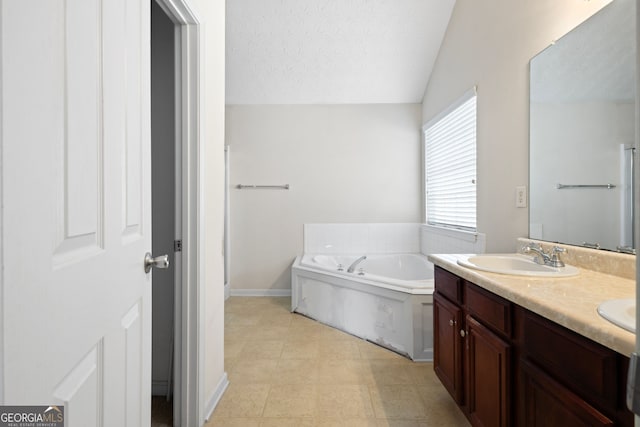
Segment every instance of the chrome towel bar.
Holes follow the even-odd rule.
[[[248,185],[238,184],[235,188],[242,189],[282,189],[287,190],[290,188],[289,184],[279,185]]]
[[[617,186],[613,184],[591,185],[571,185],[557,184],[556,188],[558,189],[579,188],[599,188],[612,189],[616,187]]]

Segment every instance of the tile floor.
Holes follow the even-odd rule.
[[[251,427],[256,426],[300,427],[313,426],[396,426],[400,427],[419,426],[469,426],[466,419],[434,375],[432,363],[416,363],[387,350],[289,311],[290,298],[273,298],[231,297],[225,303],[225,369],[229,376],[230,385],[208,423],[208,427],[229,426]]]
[[[171,427],[173,424],[173,401],[167,401],[165,396],[152,396],[151,409],[151,427]]]

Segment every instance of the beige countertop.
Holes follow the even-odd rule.
[[[635,335],[603,319],[597,312],[598,305],[605,300],[635,297],[635,280],[628,279],[582,268],[577,276],[565,278],[545,278],[497,274],[475,270],[458,265],[457,261],[472,255],[429,255],[429,261],[473,283],[605,346],[614,350],[628,357],[635,349]]]

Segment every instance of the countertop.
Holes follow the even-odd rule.
[[[475,284],[573,331],[628,357],[635,350],[635,335],[603,319],[597,312],[597,306],[603,301],[622,298],[635,298],[635,281],[582,268],[577,276],[562,278],[544,278],[508,275],[485,272],[463,267],[457,264],[458,259],[465,259],[473,255],[454,254],[456,255],[428,255],[429,261]]]

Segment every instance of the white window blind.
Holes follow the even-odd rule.
[[[426,219],[428,224],[446,227],[475,231],[476,227],[476,94],[475,87],[455,103],[424,126],[425,159]]]

